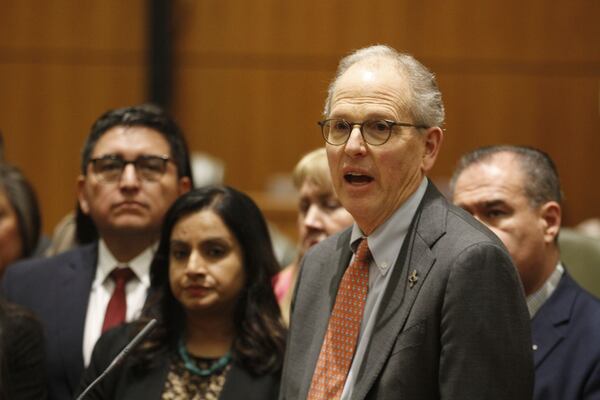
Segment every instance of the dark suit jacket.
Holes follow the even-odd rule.
[[[44,340],[42,326],[28,311],[24,311],[20,307],[0,301],[0,360],[1,364],[0,379],[0,398],[14,400],[43,400],[47,398]]]
[[[166,355],[160,358],[159,365],[143,375],[136,373],[132,368],[132,359],[127,360],[112,371],[95,387],[86,395],[86,400],[160,400],[169,368],[169,357]],[[234,363],[231,369],[227,374],[224,386],[219,398],[221,400],[263,400],[276,399],[279,391],[279,376],[271,375],[255,376],[241,366]],[[130,325],[125,325],[109,331],[100,338],[95,347],[91,362],[83,377],[81,391],[104,371],[107,366],[129,341],[131,337]]]
[[[45,259],[26,260],[13,265],[7,269],[2,282],[3,293],[9,301],[22,305],[32,310],[42,323],[46,339],[47,365],[49,384],[49,400],[71,400],[79,384],[84,365],[82,350],[84,329],[88,301],[97,263],[97,242]]]
[[[485,399],[512,400],[531,399],[533,388],[533,370],[529,318],[519,278],[507,252],[495,235],[465,212],[449,204],[431,183],[414,218],[385,292],[363,364],[358,371],[353,399],[427,399],[475,400]],[[281,399],[305,399],[309,388],[340,280],[351,256],[349,245],[350,229],[313,247],[302,262],[294,303],[282,380]],[[417,272],[418,279],[412,288],[407,283],[409,272]]]
[[[600,301],[581,288],[566,272],[561,279],[557,288],[551,296],[538,311],[532,321],[533,344],[538,348],[534,351],[535,371],[535,383],[534,400],[583,400],[600,399]]]

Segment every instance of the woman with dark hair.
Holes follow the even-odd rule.
[[[153,317],[159,321],[157,326],[127,361],[89,393],[88,399],[274,399],[278,397],[279,378],[284,349],[285,331],[270,281],[278,269],[265,221],[258,208],[248,196],[230,187],[211,186],[191,191],[178,199],[166,214],[162,229],[160,242],[151,267],[151,289],[155,293],[141,321],[107,332],[96,345],[91,362],[82,382],[84,387],[98,377],[124,345]]]
[[[8,265],[20,259],[32,256],[36,250],[40,236],[41,221],[37,198],[32,187],[19,169],[11,165],[0,162],[0,279]]]
[[[32,314],[18,306],[7,303],[0,299],[0,400],[42,400],[46,398],[47,393],[44,350],[44,341],[41,325]]]

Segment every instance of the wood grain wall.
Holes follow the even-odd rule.
[[[4,134],[6,160],[20,166],[36,188],[42,208],[45,232],[50,232],[59,219],[72,209],[75,203],[75,180],[79,171],[80,149],[93,121],[105,110],[143,101],[145,97],[146,12],[144,0],[68,1],[0,0],[0,129]]]
[[[459,155],[480,145],[507,143],[532,145],[546,150],[557,162],[567,197],[565,222],[570,225],[591,217],[600,217],[600,185],[598,161],[600,146],[600,4],[597,0],[523,1],[482,2],[473,0],[425,1],[391,0],[317,0],[295,1],[273,0],[175,0],[172,20],[174,39],[174,102],[170,108],[186,132],[192,149],[205,151],[226,161],[226,182],[245,190],[263,192],[276,175],[288,173],[302,154],[323,144],[315,121],[319,120],[326,89],[340,58],[354,49],[376,43],[385,43],[416,56],[437,74],[447,109],[446,138],[433,177],[441,182],[449,176]],[[8,160],[21,166],[34,183],[42,200],[47,232],[73,205],[80,146],[92,121],[106,109],[144,101],[146,95],[147,5],[145,1],[0,0],[0,129],[4,132]]]

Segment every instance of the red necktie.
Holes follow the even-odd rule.
[[[337,293],[334,307],[330,317],[324,341],[322,345],[308,396],[308,400],[324,400],[337,399],[341,397],[344,386],[352,361],[356,347],[364,310],[368,289],[369,278],[368,280],[369,264],[371,256],[366,238],[359,243],[354,260],[344,273]]]
[[[113,292],[106,309],[102,330],[102,334],[107,330],[124,322],[126,318],[126,313],[127,309],[125,287],[128,281],[134,277],[134,272],[128,267],[123,268],[116,268],[109,274],[115,284]]]

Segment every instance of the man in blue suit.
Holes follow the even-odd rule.
[[[9,267],[2,282],[3,292],[7,299],[33,310],[44,326],[48,364],[49,400],[73,399],[84,368],[89,362],[94,345],[101,333],[118,323],[136,318],[145,302],[149,285],[149,269],[155,244],[158,239],[163,216],[175,199],[192,186],[187,146],[179,127],[159,108],[148,104],[107,111],[93,125],[82,152],[81,173],[77,181],[79,207],[82,214],[78,222],[79,237],[95,238],[90,243],[50,258],[25,261]],[[84,233],[82,221],[92,220]]]
[[[512,146],[495,146],[478,149],[462,157],[452,179],[451,186],[454,203],[465,209],[495,232],[505,244],[518,269],[525,290],[528,309],[531,319],[535,369],[534,400],[600,399],[600,302],[576,283],[561,262],[557,240],[561,222],[561,204],[562,196],[557,171],[554,164],[547,154],[533,148]]]

